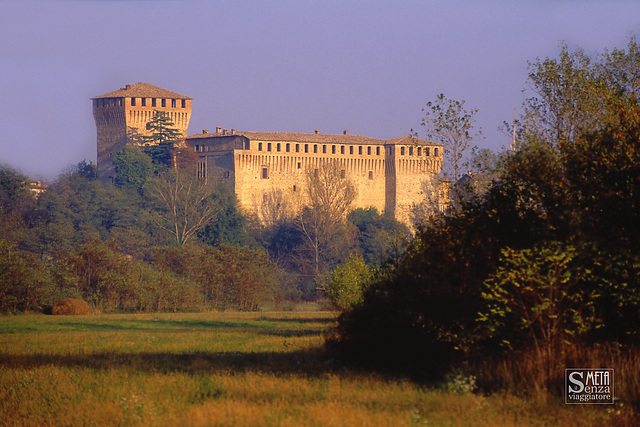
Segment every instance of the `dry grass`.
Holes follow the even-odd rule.
[[[422,387],[413,383],[350,370],[337,366],[319,349],[323,341],[323,331],[333,323],[333,315],[325,312],[288,312],[284,313],[216,313],[194,314],[95,315],[73,317],[27,316],[0,317],[0,417],[3,425],[190,425],[322,426],[371,425],[578,425],[631,424],[631,415],[624,407],[564,406],[561,399],[540,398],[527,400],[512,396],[459,395]]]

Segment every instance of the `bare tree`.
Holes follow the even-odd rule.
[[[276,226],[281,223],[293,217],[291,204],[281,189],[275,189],[265,195],[262,205],[260,207],[260,211],[264,224],[267,228]]]
[[[213,187],[200,183],[194,175],[176,168],[162,169],[150,182],[146,187],[148,196],[157,203],[158,209],[154,211],[153,219],[157,226],[171,234],[179,245],[183,245],[194,236],[196,232],[216,217],[220,211],[220,207],[211,197],[214,191]]]
[[[314,273],[317,277],[322,273],[324,264],[334,264],[344,256],[348,256],[349,249],[354,243],[355,233],[350,229],[345,218],[357,196],[357,190],[354,184],[347,178],[342,178],[338,166],[326,163],[319,168],[311,171],[307,175],[307,204],[297,217],[297,225],[303,237],[305,252],[308,253]]]

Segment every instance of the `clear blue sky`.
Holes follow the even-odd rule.
[[[526,86],[527,61],[556,56],[562,40],[572,47],[580,46],[589,54],[626,46],[630,33],[640,34],[640,1],[636,0],[385,1],[303,1],[135,1],[0,1],[0,163],[9,164],[34,177],[53,178],[69,165],[96,158],[96,133],[90,98],[142,80],[194,98],[189,134],[218,126],[240,130],[339,133],[343,131],[384,139],[396,138],[420,127],[421,109],[440,92],[480,110],[477,122],[486,137],[477,145],[497,149],[508,144],[508,137],[498,130],[502,122],[512,120],[514,106],[520,110]]]

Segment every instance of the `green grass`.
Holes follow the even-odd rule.
[[[468,393],[459,395],[436,389],[426,388],[402,379],[391,379],[338,366],[321,350],[324,332],[333,324],[334,315],[327,312],[301,312],[94,315],[67,317],[29,315],[0,317],[0,421],[4,425],[292,425],[580,425],[631,424],[633,417],[627,408],[583,405],[567,406],[554,399],[525,400],[512,396],[480,396]]]

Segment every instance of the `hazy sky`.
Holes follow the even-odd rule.
[[[320,132],[359,134],[382,139],[396,138],[420,127],[421,109],[440,92],[479,110],[478,123],[486,137],[477,145],[494,149],[508,145],[508,136],[498,130],[503,121],[512,119],[514,106],[520,110],[526,86],[527,61],[558,55],[560,42],[581,47],[589,54],[626,46],[630,33],[640,34],[640,1],[605,0],[415,1],[303,1],[110,1],[0,1],[0,163],[7,163],[34,177],[54,178],[66,167],[85,159],[96,160],[96,133],[90,98],[136,82],[147,82],[194,98],[189,134],[218,126],[246,131]]]

